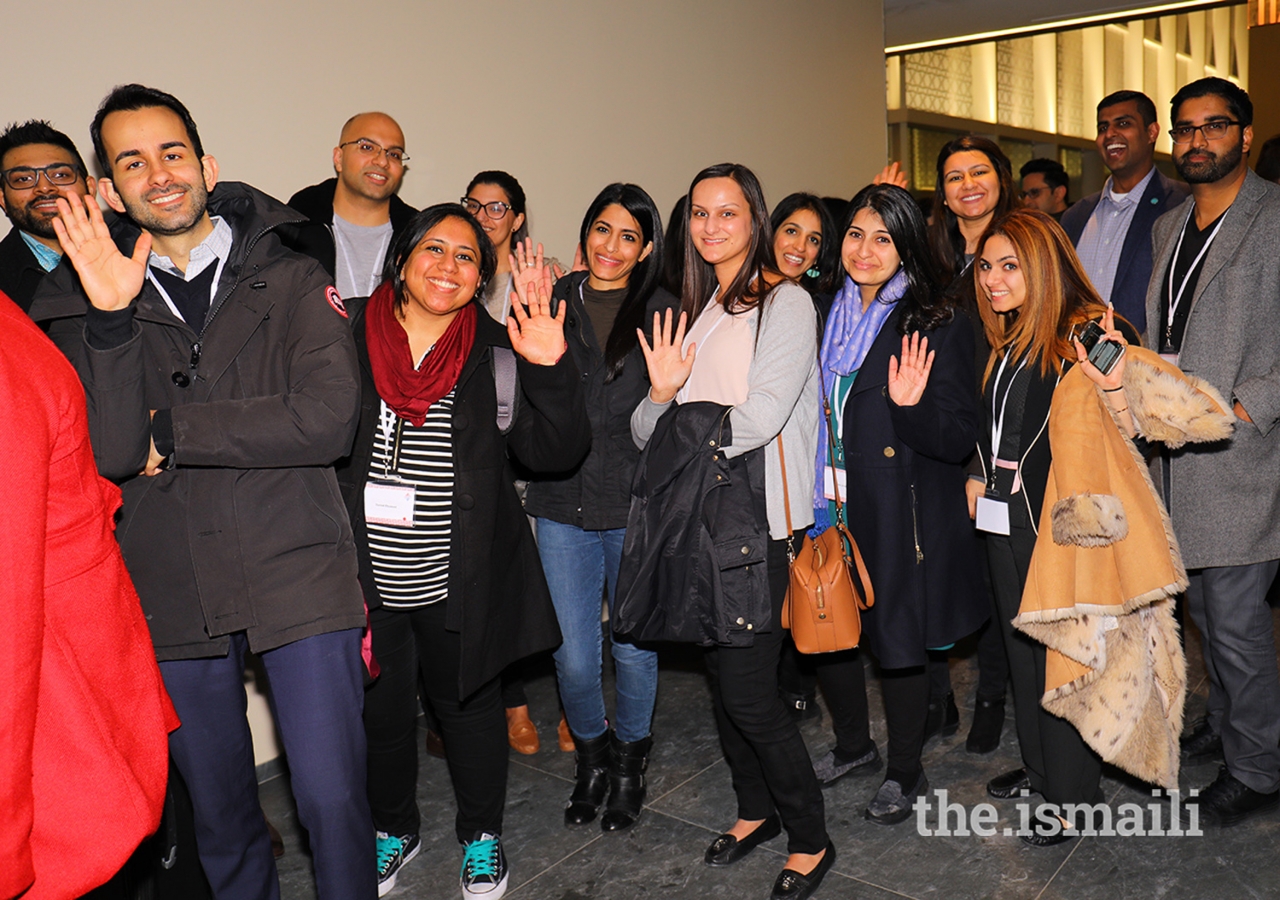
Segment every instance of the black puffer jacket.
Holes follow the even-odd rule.
[[[647,368],[639,345],[627,356],[622,372],[612,382],[606,383],[607,365],[585,308],[581,290],[588,274],[579,271],[557,281],[554,292],[555,300],[569,303],[565,326],[567,344],[582,377],[592,434],[591,451],[578,466],[554,475],[531,475],[524,507],[529,514],[590,530],[625,528],[630,507],[631,484],[640,455],[631,435],[630,418],[636,406],[649,390]],[[644,321],[647,332],[655,312],[678,308],[678,300],[659,287],[648,301]]]
[[[773,627],[766,563],[768,541],[764,448],[758,448],[730,459],[718,448],[732,444],[731,407],[709,402],[674,403],[658,421],[637,468],[619,575],[613,621],[615,630],[635,640],[666,640],[735,647],[751,646],[755,633]]]
[[[209,212],[229,222],[235,239],[200,335],[171,311],[149,279],[129,309],[124,323],[125,342],[97,350],[86,341],[86,299],[70,266],[60,266],[45,279],[30,311],[75,365],[86,390],[94,457],[102,474],[121,483],[124,501],[116,535],[143,606],[160,661],[225,655],[231,632],[246,631],[252,650],[262,651],[317,634],[364,626],[354,541],[331,464],[349,451],[359,408],[359,380],[354,339],[325,272],[313,261],[284,249],[275,230],[298,217],[290,208],[246,185],[223,181],[209,195]],[[151,410],[170,411],[175,467],[152,477],[139,476],[151,448]],[[112,225],[113,239],[128,257],[141,231],[123,216]]]
[[[281,239],[288,248],[319,261],[332,280],[336,272],[336,252],[333,234],[333,204],[337,183],[336,177],[303,189],[294,194],[288,202],[289,206],[306,217],[307,221],[294,223],[282,230]],[[417,211],[405,203],[396,194],[390,197],[390,219],[393,231],[392,241],[388,246],[388,254],[395,238]]]

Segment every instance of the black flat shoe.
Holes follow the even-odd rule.
[[[715,867],[724,867],[736,863],[751,853],[758,845],[779,835],[782,829],[779,815],[775,813],[766,819],[751,833],[741,840],[727,833],[719,836],[708,847],[704,856],[705,865]]]
[[[1230,827],[1254,816],[1272,812],[1280,806],[1280,791],[1264,793],[1253,790],[1230,774],[1226,766],[1222,765],[1216,780],[1200,792],[1197,798],[1184,798],[1184,805],[1199,804],[1202,824]]]
[[[817,890],[826,874],[833,867],[836,857],[836,850],[833,843],[829,840],[824,856],[807,875],[785,867],[775,881],[770,900],[805,900],[813,895]]]
[[[988,795],[998,799],[1009,799],[1019,796],[1022,791],[1033,792],[1028,774],[1024,768],[1019,768],[995,777],[988,782],[986,788]]]
[[[1195,724],[1192,732],[1180,738],[1180,749],[1183,761],[1186,765],[1198,765],[1213,762],[1223,762],[1224,756],[1221,735],[1213,732],[1206,719],[1202,719]]]
[[[1039,848],[1054,846],[1064,843],[1072,839],[1076,834],[1072,831],[1064,829],[1052,834],[1044,834],[1037,832],[1020,835],[1020,839],[1028,845]]]

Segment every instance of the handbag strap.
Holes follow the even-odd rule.
[[[828,436],[828,447],[830,463],[832,471],[833,488],[837,512],[837,520],[843,521],[843,504],[840,495],[839,482],[835,475],[836,463],[834,450],[835,442],[835,437],[831,422],[831,410],[828,397],[823,390],[823,413],[824,423]],[[820,389],[822,384],[820,370]]]
[[[787,529],[786,543],[789,564],[794,563],[795,557],[792,541],[794,532],[790,510],[789,495],[782,438],[781,432],[776,438],[778,446],[784,497],[785,518]]]

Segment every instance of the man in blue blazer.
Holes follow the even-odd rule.
[[[1152,270],[1152,226],[1162,214],[1182,203],[1188,195],[1187,185],[1168,179],[1154,167],[1153,156],[1159,129],[1154,103],[1145,94],[1135,91],[1118,91],[1104,98],[1097,106],[1097,147],[1103,162],[1111,173],[1102,190],[1077,202],[1062,215],[1061,224],[1072,241],[1095,288],[1141,334],[1146,328],[1145,298]]]

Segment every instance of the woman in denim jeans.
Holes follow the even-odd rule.
[[[658,286],[662,265],[662,220],[650,196],[637,185],[616,183],[605,188],[590,205],[580,228],[580,252],[588,269],[558,280],[555,300],[569,304],[564,335],[582,375],[593,435],[590,453],[579,466],[554,476],[538,476],[527,485],[526,512],[536,517],[539,550],[564,639],[555,656],[562,703],[575,746],[576,783],[564,815],[567,826],[594,822],[608,794],[608,806],[600,820],[603,831],[625,830],[638,818],[645,795],[644,775],[652,742],[650,731],[657,681],[656,653],[610,636],[617,677],[615,719],[608,722],[602,685],[602,600],[606,586],[612,607],[630,501],[630,485],[639,455],[630,433],[630,415],[650,388],[636,330],[656,313],[677,306],[677,300]]]

